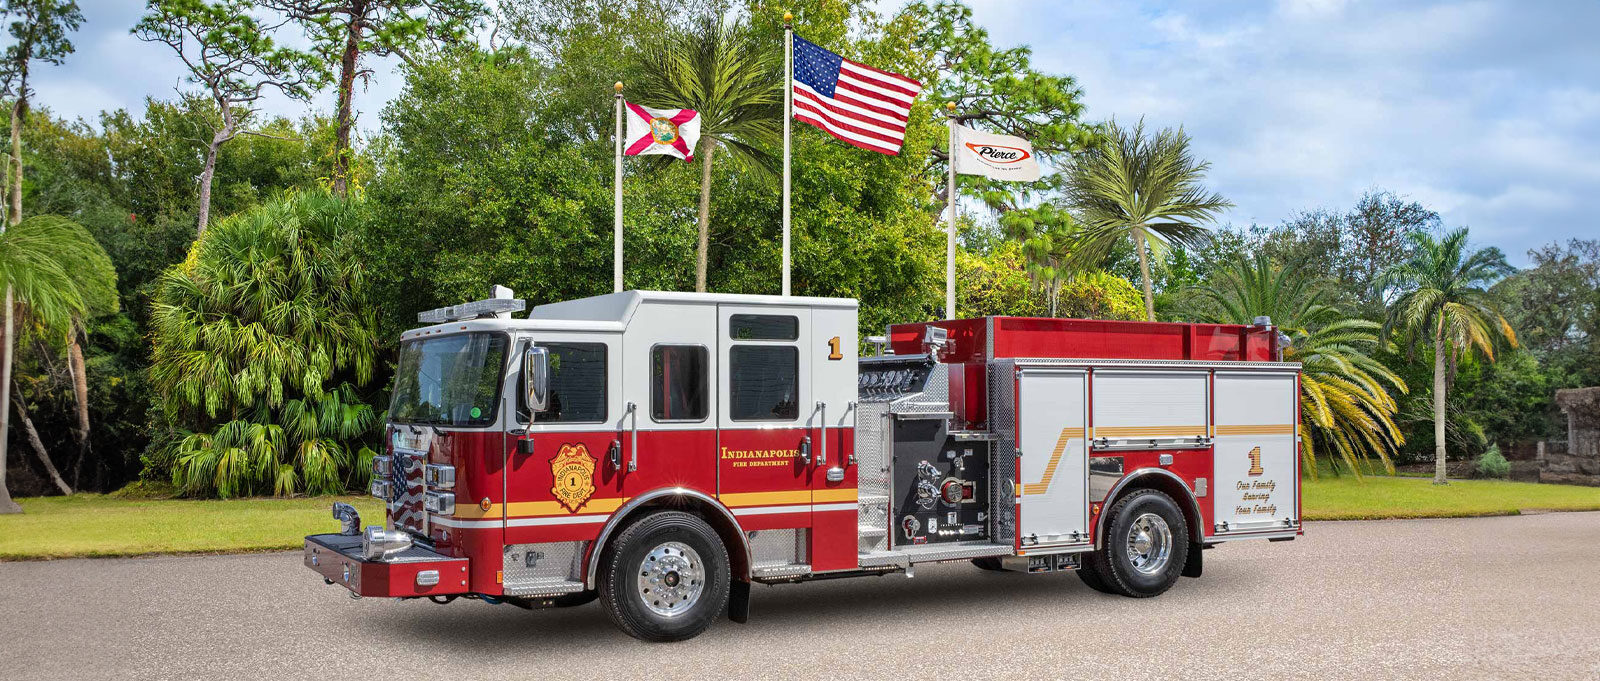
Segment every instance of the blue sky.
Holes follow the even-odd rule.
[[[1527,263],[1526,250],[1555,239],[1600,236],[1600,222],[1585,205],[1600,194],[1600,38],[1600,2],[1486,0],[1471,2],[1284,0],[1277,2],[1161,2],[972,0],[976,18],[1001,45],[1031,44],[1037,67],[1078,77],[1091,119],[1144,117],[1151,126],[1183,126],[1192,135],[1198,155],[1212,162],[1211,185],[1237,204],[1226,222],[1275,224],[1306,208],[1348,208],[1368,188],[1385,188],[1438,210],[1449,226],[1469,226],[1477,243],[1501,247],[1518,265]],[[87,22],[75,41],[79,50],[64,66],[46,68],[37,81],[40,101],[62,115],[92,118],[103,108],[141,109],[145,95],[171,97],[182,76],[180,64],[163,47],[140,43],[127,33],[143,7],[134,0],[80,0]],[[375,82],[358,99],[363,129],[376,126],[376,112],[401,86],[388,65],[378,64]],[[302,105],[271,99],[268,110],[298,116]],[[320,109],[331,109],[330,95],[315,102]]]

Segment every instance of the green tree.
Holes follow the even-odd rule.
[[[1376,456],[1389,473],[1393,473],[1392,453],[1405,441],[1396,421],[1399,405],[1388,390],[1407,391],[1405,382],[1371,354],[1382,346],[1377,323],[1348,316],[1331,303],[1332,287],[1308,268],[1279,265],[1262,249],[1252,255],[1239,257],[1229,266],[1219,271],[1197,291],[1203,304],[1193,311],[1199,319],[1215,323],[1252,324],[1258,316],[1269,316],[1290,341],[1283,358],[1302,363],[1299,401],[1302,422],[1309,426],[1300,434],[1305,468],[1315,478],[1317,467],[1317,449],[1329,449],[1359,476],[1362,462]]]
[[[101,272],[79,270],[86,264],[97,266],[104,261],[104,254],[81,226],[56,216],[36,216],[0,233],[0,274],[7,288],[6,342],[9,348],[17,329],[14,322],[20,313],[32,329],[51,330],[61,337],[88,313],[90,302],[100,295]],[[7,437],[0,437],[0,513],[20,512],[20,508],[12,501],[4,481]],[[8,423],[10,410],[10,375],[4,389],[6,404],[0,406],[0,424]]]
[[[707,279],[714,152],[722,148],[737,167],[765,173],[772,164],[771,146],[780,141],[783,95],[779,64],[773,52],[745,22],[709,15],[701,18],[690,30],[673,31],[646,50],[645,60],[656,68],[645,72],[637,88],[637,101],[650,106],[688,108],[699,112],[701,136],[694,157],[701,165],[695,291],[707,291]]]
[[[212,202],[212,186],[220,147],[241,134],[264,134],[247,129],[256,111],[255,104],[269,88],[295,99],[307,100],[321,72],[315,55],[275,44],[271,34],[277,25],[264,24],[252,16],[255,0],[148,0],[146,13],[131,32],[141,40],[169,46],[184,63],[188,71],[187,81],[199,87],[215,106],[216,118],[208,122],[211,132],[199,178],[196,234],[203,234],[207,226]]]
[[[365,446],[377,417],[357,391],[371,381],[377,364],[375,325],[365,266],[353,246],[365,215],[361,206],[321,192],[292,194],[223,220],[196,241],[187,260],[163,274],[153,306],[151,376],[170,435],[166,454],[174,482],[188,494],[228,497],[256,493],[332,493],[360,483],[369,470],[371,451]]]
[[[1208,234],[1203,224],[1233,205],[1218,194],[1206,190],[1200,183],[1210,163],[1197,160],[1189,149],[1189,137],[1180,129],[1164,129],[1152,136],[1146,136],[1142,120],[1130,129],[1113,121],[1108,124],[1105,143],[1084,152],[1071,165],[1067,182],[1070,199],[1085,229],[1077,251],[1083,262],[1099,263],[1118,243],[1131,238],[1139,259],[1148,321],[1156,320],[1149,257],[1160,257],[1173,245],[1193,247],[1204,243]]]
[[[14,18],[8,29],[13,43],[5,49],[0,66],[0,74],[8,83],[14,81],[16,94],[11,113],[10,145],[11,153],[8,165],[12,167],[7,188],[9,194],[9,224],[15,225],[22,220],[22,160],[21,133],[27,116],[31,92],[29,81],[32,62],[39,61],[49,64],[59,64],[75,49],[68,36],[79,27],[84,20],[75,0],[6,0],[1,14]]]
[[[476,0],[264,0],[267,6],[282,12],[302,26],[324,64],[339,63],[336,79],[336,135],[333,154],[332,185],[335,195],[347,195],[351,172],[354,85],[357,77],[370,78],[370,72],[361,65],[362,57],[397,55],[407,62],[415,63],[413,53],[434,42],[459,42],[470,34],[486,9]]]
[[[1406,347],[1412,347],[1425,339],[1433,348],[1433,408],[1435,447],[1435,484],[1446,484],[1446,432],[1447,374],[1460,358],[1477,350],[1492,362],[1497,337],[1516,347],[1516,335],[1487,288],[1512,270],[1497,249],[1484,249],[1468,252],[1468,230],[1459,228],[1438,239],[1423,231],[1409,234],[1412,257],[1390,269],[1380,279],[1379,285],[1400,294],[1389,306],[1383,328],[1385,333],[1403,332]]]

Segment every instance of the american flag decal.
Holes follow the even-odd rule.
[[[903,144],[906,125],[913,100],[922,89],[921,83],[902,75],[878,69],[845,59],[794,34],[793,39],[793,114],[795,118],[818,127],[839,140],[857,147],[897,156]]]

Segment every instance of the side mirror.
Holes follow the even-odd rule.
[[[522,370],[523,386],[527,403],[533,412],[544,412],[548,408],[549,388],[549,358],[547,349],[536,346],[529,346],[523,355]]]

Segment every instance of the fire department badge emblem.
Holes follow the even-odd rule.
[[[553,484],[551,491],[559,503],[571,513],[575,513],[584,506],[596,490],[593,480],[596,459],[589,454],[584,444],[564,444],[550,461],[553,478]]]

